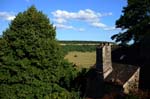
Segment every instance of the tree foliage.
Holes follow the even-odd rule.
[[[144,38],[145,37],[148,35],[150,35],[150,0],[128,0],[128,4],[127,7],[124,7],[122,13],[123,11],[123,15],[121,15],[121,16],[116,22],[116,26],[117,28],[121,28],[122,30],[123,31],[117,34],[112,36],[112,39],[115,39],[116,42],[121,42],[119,43],[125,44],[132,40],[133,40],[135,44],[141,42]]]
[[[0,40],[0,98],[3,99],[14,99],[31,98],[29,99],[39,98],[43,99],[44,97],[50,99],[66,99],[60,97],[72,97],[74,93],[73,94],[68,91],[72,89],[70,87],[70,83],[71,79],[73,79],[76,74],[76,70],[72,67],[71,68],[71,64],[64,60],[62,56],[61,50],[55,38],[56,33],[52,23],[51,25],[50,22],[46,15],[45,16],[42,12],[35,10],[37,9],[33,6],[32,6],[23,12],[18,14],[14,20],[10,23],[9,28],[4,31],[2,36]]]
[[[67,53],[73,51],[86,52],[90,52],[95,51],[96,47],[96,45],[63,45],[65,46],[61,46],[62,48],[63,53],[64,51],[64,55],[65,55],[69,54]]]

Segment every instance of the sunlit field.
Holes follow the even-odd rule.
[[[70,60],[68,61],[71,62],[76,65],[76,66],[80,68],[80,67],[83,68],[88,68],[94,65],[96,61],[96,57],[95,59],[96,55],[96,53],[94,52],[82,52],[72,51],[74,52],[70,52],[65,56],[65,60],[66,59]]]

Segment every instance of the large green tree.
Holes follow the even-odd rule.
[[[123,11],[123,13],[120,18],[116,21],[116,26],[117,28],[121,28],[122,30],[123,31],[117,34],[112,36],[112,39],[115,39],[116,42],[120,42],[122,44],[126,44],[130,41],[133,40],[134,42],[134,44],[141,42],[145,37],[150,35],[150,0],[128,0],[127,5],[127,7],[124,7],[122,13]]]
[[[35,10],[37,9],[33,6],[32,6],[23,12],[18,14],[14,20],[10,23],[9,28],[4,31],[2,36],[0,40],[0,98],[3,99],[21,99],[25,98],[30,99],[39,98],[43,99],[45,97],[51,99],[60,99],[58,98],[64,99],[71,96],[68,90],[69,90],[70,86],[70,79],[73,79],[75,72],[74,68],[67,62],[63,59],[60,49],[59,45],[56,40],[55,37],[56,33],[52,23],[51,25],[50,22],[46,15],[45,16],[42,12]]]

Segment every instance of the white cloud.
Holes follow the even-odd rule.
[[[117,30],[117,28],[113,27],[105,27],[104,30]]]
[[[84,10],[80,10],[77,12],[70,12],[63,10],[57,10],[53,12],[52,11],[52,15],[53,15],[55,19],[54,21],[57,23],[61,24],[61,25],[65,23],[66,23],[71,20],[75,21],[76,20],[80,21],[85,22],[94,27],[101,28],[105,30],[107,30],[111,28],[109,27],[103,23],[100,22],[101,17],[111,16],[112,14],[111,12],[107,13],[102,13],[96,12],[90,9],[86,9]]]
[[[103,16],[102,15],[102,14],[92,11],[94,10],[87,9],[85,10],[80,10],[77,12],[70,12],[62,10],[58,10],[54,12],[52,12],[53,16],[58,19],[61,19],[59,18],[69,20],[73,19],[85,21],[90,22],[95,22],[99,21],[99,17]]]
[[[85,29],[81,28],[76,28],[72,26],[68,25],[60,24],[55,24],[54,27],[62,29],[73,30],[81,32],[85,31]]]
[[[102,28],[104,30],[115,30],[118,29],[114,27],[116,26],[112,27],[108,26],[102,23],[92,23],[91,25],[98,28]]]
[[[57,27],[55,28],[67,29],[74,29],[74,27],[72,26],[61,24],[57,24],[53,25]]]
[[[62,18],[56,18],[58,19],[54,19],[55,22],[60,24],[68,22],[64,19]]]
[[[6,20],[9,21],[13,20],[15,17],[16,16],[12,13],[6,12],[0,12],[0,19]]]
[[[99,22],[94,22],[96,23],[92,23],[91,25],[98,28],[104,28],[108,27],[104,24]]]

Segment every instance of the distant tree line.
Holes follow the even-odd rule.
[[[62,48],[63,53],[64,51],[64,55],[65,55],[69,52],[73,51],[86,52],[91,52],[96,50],[96,45],[63,45],[65,46],[61,46]]]
[[[108,43],[110,42],[100,41],[59,41],[60,43],[69,44],[99,44],[104,43]],[[111,41],[111,43],[112,43],[112,42]]]

